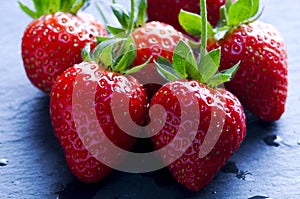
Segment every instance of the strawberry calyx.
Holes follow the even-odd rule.
[[[186,42],[180,41],[177,45],[174,51],[172,59],[172,64],[165,58],[159,56],[157,61],[155,61],[159,74],[167,80],[169,81],[173,81],[181,79],[188,79],[197,80],[213,88],[231,80],[238,69],[239,63],[228,69],[218,72],[221,56],[221,49],[219,48],[213,50],[209,52],[206,52],[206,48],[209,30],[210,30],[207,19],[207,15],[206,0],[200,0],[201,10],[201,17],[197,17],[199,23],[201,23],[201,41],[201,48],[196,59],[194,52]]]
[[[198,14],[192,12],[186,11],[181,9],[179,15],[178,14],[178,19],[179,23],[186,32],[192,35],[197,37],[201,37],[203,25],[202,22],[202,16]],[[206,26],[207,26],[207,33],[209,37],[213,37],[215,35],[215,31],[210,23],[208,22]]]
[[[221,17],[221,21],[220,25],[214,28],[207,22],[208,37],[210,38],[219,39],[223,37],[227,33],[243,24],[247,24],[257,20],[261,15],[263,11],[263,7],[261,10],[259,9],[260,5],[260,0],[238,0],[234,2],[234,4],[232,0],[227,0],[226,4],[221,7],[220,10]],[[198,22],[201,21],[201,16],[197,14],[182,10],[181,9],[179,16],[179,22],[185,31],[196,37],[201,37],[203,24]]]
[[[131,0],[131,12],[127,11],[125,7],[116,3],[114,0],[111,6],[114,13],[118,19],[123,28],[118,28],[107,25],[107,29],[114,35],[111,37],[105,37],[97,36],[97,45],[95,49],[90,53],[90,47],[88,44],[84,50],[83,49],[82,56],[84,61],[93,61],[103,66],[105,70],[122,74],[126,74],[128,75],[137,72],[143,68],[149,63],[152,58],[152,56],[144,63],[135,67],[129,68],[132,64],[137,56],[135,43],[131,35],[132,31],[135,27],[141,20],[145,16],[139,10],[145,10],[142,12],[146,12],[147,2],[146,0],[140,0],[138,5],[136,5],[135,0]],[[99,10],[102,14],[101,4],[97,4]],[[135,14],[135,10],[138,8],[139,11],[136,19]]]
[[[82,56],[83,60],[88,62],[93,61],[103,66],[106,71],[115,72],[121,74],[125,74],[129,75],[139,71],[143,68],[148,64],[152,57],[150,58],[144,63],[138,66],[131,68],[128,67],[135,61],[136,53],[136,46],[132,37],[128,36],[127,38],[108,38],[101,40],[92,52],[89,44],[84,48],[82,52]]]
[[[53,14],[57,12],[64,12],[68,13],[75,14],[82,8],[88,5],[90,0],[33,0],[35,11],[31,9],[30,8],[19,1],[18,2],[20,6],[21,9],[27,14],[34,19],[36,19],[43,15],[49,14]]]
[[[227,26],[227,27],[231,28],[235,28],[243,24],[249,23],[254,21],[258,19],[262,12],[263,11],[259,12],[260,1],[258,0],[239,0],[234,3],[233,4],[231,0],[228,0],[226,4],[225,5],[221,7],[222,25],[223,28]]]
[[[135,29],[141,26],[146,23],[147,4],[147,0],[142,0],[134,1],[136,0],[131,0],[131,8],[130,12],[125,6],[119,4],[114,0],[113,0],[111,5],[110,3],[110,9],[111,7],[113,13],[117,19],[121,27],[116,27],[109,24],[109,21],[105,15],[103,11],[101,3],[96,4],[99,11],[107,25],[107,28],[111,34],[116,35],[121,35],[125,32],[127,36],[128,35]]]

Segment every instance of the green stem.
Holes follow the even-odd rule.
[[[70,13],[75,14],[83,7],[87,4],[88,4],[90,0],[78,0],[80,1],[76,1],[72,6],[70,10]]]
[[[109,22],[107,18],[104,13],[103,9],[102,8],[102,2],[100,3],[101,2],[96,2],[96,6],[105,24],[108,24]]]
[[[200,0],[201,12],[202,25],[201,40],[202,47],[201,52],[201,59],[204,55],[205,57],[207,45],[207,11],[206,0]]]
[[[135,10],[135,0],[131,0],[131,10],[129,24],[130,22],[129,27],[128,36],[131,34],[134,28],[134,24]]]
[[[228,22],[227,15],[227,11],[225,6],[222,6],[220,11],[221,13],[222,27],[227,26],[227,20]]]

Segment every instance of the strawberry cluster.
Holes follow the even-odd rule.
[[[121,26],[115,27],[108,24],[104,26],[90,14],[76,12],[89,1],[69,1],[34,0],[35,12],[20,2],[20,7],[34,19],[25,30],[22,42],[22,55],[25,71],[32,84],[51,96],[50,107],[51,119],[55,134],[64,149],[67,162],[72,173],[80,180],[87,183],[97,182],[122,165],[132,154],[128,153],[141,138],[150,138],[157,153],[153,161],[158,158],[169,170],[177,181],[191,191],[198,191],[211,182],[216,174],[238,148],[246,136],[246,119],[244,111],[246,109],[264,121],[277,121],[284,112],[287,94],[287,55],[284,42],[279,32],[271,25],[258,21],[260,0],[213,0],[187,1],[151,0],[131,1],[131,11],[113,1],[110,6]],[[144,167],[139,171],[151,171],[151,162]],[[124,164],[124,170],[128,171],[128,164]],[[100,11],[101,5],[97,4]]]

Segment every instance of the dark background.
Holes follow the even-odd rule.
[[[300,69],[299,65],[300,61],[299,51],[300,41],[299,37],[300,31],[300,7],[298,1],[292,0],[271,0],[265,1],[265,11],[261,20],[275,25],[281,32],[286,41],[289,58],[289,93],[285,113],[278,122],[272,123],[255,122],[248,126],[248,135],[241,147],[232,157],[229,162],[209,185],[197,193],[189,192],[176,183],[169,175],[166,169],[148,174],[131,174],[119,172],[114,172],[100,183],[92,185],[85,185],[75,180],[68,168],[65,161],[63,152],[53,132],[49,116],[49,97],[33,87],[27,79],[22,64],[20,48],[22,35],[25,28],[31,20],[28,16],[21,12],[16,1],[10,0],[1,2],[0,9],[0,144],[0,198],[84,198],[88,199],[95,198],[111,198],[120,199],[143,198],[168,198],[172,199],[187,198],[235,198],[240,199],[269,197],[274,198],[300,198],[300,122],[299,118],[300,108]],[[100,16],[95,9],[91,7],[87,9],[100,19]],[[2,159],[6,159],[10,162],[6,166]],[[272,141],[277,135],[277,143]],[[26,3],[30,0],[22,0]]]

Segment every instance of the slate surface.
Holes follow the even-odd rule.
[[[67,167],[62,150],[54,135],[49,116],[49,97],[32,86],[27,79],[22,64],[20,52],[21,37],[26,26],[31,19],[20,11],[16,1],[1,1],[0,10],[0,148],[0,198],[57,198],[61,199],[78,198],[92,199],[101,198],[129,199],[148,198],[177,199],[182,198],[235,198],[240,199],[269,197],[274,198],[288,198],[295,199],[300,197],[300,122],[299,118],[300,108],[300,94],[299,90],[300,78],[299,34],[300,28],[300,7],[298,2],[294,0],[272,0],[265,1],[265,11],[262,17],[263,21],[273,24],[281,31],[288,47],[289,63],[289,92],[286,112],[280,121],[271,124],[259,122],[249,125],[247,138],[237,153],[233,155],[229,162],[209,185],[197,193],[190,193],[174,182],[166,170],[163,170],[148,174],[131,174],[119,172],[115,172],[98,184],[90,185],[85,185],[75,180]],[[99,17],[95,9],[88,9]],[[271,141],[278,135],[276,144]]]

